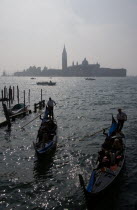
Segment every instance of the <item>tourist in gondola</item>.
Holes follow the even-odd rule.
[[[47,104],[49,112],[49,116],[50,114],[51,118],[54,118],[53,109],[56,104],[56,102],[55,101],[51,99],[51,98],[50,96],[48,103]]]
[[[122,112],[122,109],[118,109],[117,120],[118,120],[117,131],[120,132],[121,132],[122,129],[125,121],[127,120],[127,116],[126,113]]]

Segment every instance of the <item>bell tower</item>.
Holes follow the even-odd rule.
[[[62,54],[62,70],[66,70],[67,68],[67,53],[65,48],[65,44],[64,47]]]

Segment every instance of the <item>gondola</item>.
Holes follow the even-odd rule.
[[[44,157],[50,154],[55,151],[57,143],[57,124],[56,120],[51,118],[49,114],[48,107],[46,107],[46,110],[43,118],[39,129],[38,132],[36,140],[36,142],[33,142],[34,147],[36,154],[38,158]]]
[[[106,136],[105,142],[103,144],[101,149],[98,153],[97,165],[96,166],[93,170],[90,177],[87,187],[85,187],[85,183],[83,178],[81,174],[79,174],[79,176],[80,184],[84,193],[85,198],[88,206],[90,206],[90,203],[101,197],[111,189],[111,188],[117,179],[123,167],[125,159],[125,137],[123,133],[121,132],[117,132],[117,123],[112,115],[112,123],[108,132],[108,134],[105,134]],[[107,141],[108,145],[106,143]]]
[[[13,106],[13,107],[7,110],[10,117],[11,116],[24,112],[27,112],[28,110],[29,105],[25,105],[24,103],[20,103]]]

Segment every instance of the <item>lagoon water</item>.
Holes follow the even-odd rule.
[[[19,210],[31,209],[44,210],[86,210],[86,205],[84,201],[78,178],[78,174],[82,174],[87,184],[92,168],[97,157],[97,153],[104,139],[102,131],[93,136],[90,135],[110,125],[112,113],[115,117],[117,113],[117,108],[121,108],[127,113],[128,119],[124,126],[123,131],[126,137],[126,146],[127,146],[125,167],[119,179],[119,182],[108,199],[104,200],[97,205],[96,210],[130,210],[137,209],[137,116],[136,112],[137,108],[137,77],[115,78],[97,78],[93,81],[88,81],[83,78],[52,78],[58,84],[55,86],[37,86],[35,82],[42,81],[49,81],[51,78],[37,78],[33,81],[28,77],[0,77],[0,91],[6,86],[19,86],[20,94],[20,102],[23,102],[23,91],[26,90],[26,102],[28,102],[28,91],[30,88],[30,107],[32,114],[19,119],[12,123],[11,132],[7,131],[6,127],[0,128],[0,210],[10,210],[14,209]],[[58,145],[56,151],[50,159],[39,162],[35,156],[35,152],[33,147],[33,143],[36,139],[37,133],[41,122],[39,117],[27,125],[23,131],[20,128],[41,113],[33,113],[34,107],[34,103],[40,101],[41,88],[43,91],[43,98],[47,101],[49,97],[53,98],[57,104],[54,111],[58,126]],[[3,116],[2,104],[0,104],[0,116]],[[16,98],[16,87],[15,89],[15,100]]]

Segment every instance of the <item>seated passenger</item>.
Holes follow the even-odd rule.
[[[104,142],[102,145],[102,149],[105,150],[110,150],[111,148],[111,146],[109,142]]]
[[[110,156],[108,151],[102,150],[98,152],[99,155],[98,159],[99,163],[98,168],[106,167],[110,167]]]
[[[121,142],[117,137],[114,141],[114,142],[112,146],[113,151],[116,151],[114,152],[122,150],[122,146]]]
[[[53,120],[50,120],[48,125],[50,133],[51,132],[55,132],[56,126],[56,125]]]

